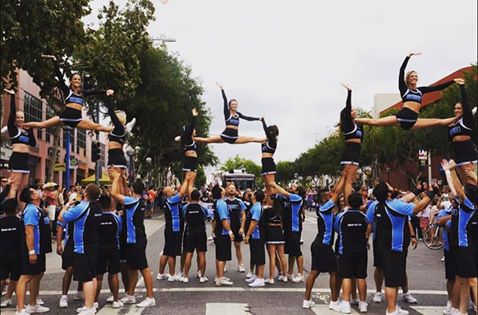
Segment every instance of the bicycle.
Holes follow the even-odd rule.
[[[437,250],[441,249],[445,246],[444,245],[442,237],[442,230],[443,228],[434,223],[430,223],[423,233],[423,241],[426,247],[433,250]]]

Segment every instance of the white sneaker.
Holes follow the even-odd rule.
[[[124,306],[124,304],[120,301],[113,301],[112,306],[112,307],[116,309],[116,308],[120,308]]]
[[[261,287],[265,286],[264,279],[262,278],[257,278],[253,281],[255,282],[249,283],[250,288],[251,287]]]
[[[178,279],[176,275],[169,275],[168,279],[166,280],[169,282],[174,282],[178,280],[176,279]]]
[[[448,300],[445,308],[443,311],[443,314],[446,315],[450,315],[451,311],[452,305],[450,300]]]
[[[386,310],[386,315],[399,315],[398,309],[395,309],[395,311],[390,313],[387,311]]]
[[[120,301],[125,304],[134,304],[136,303],[136,299],[135,296],[126,294]]]
[[[96,314],[96,308],[92,307],[92,308],[85,309],[80,312],[79,311],[77,315],[92,315]]]
[[[445,262],[445,257],[444,255],[441,259],[441,262]]]
[[[474,311],[476,307],[475,303],[474,303],[470,298],[469,303],[468,309]]]
[[[310,309],[311,307],[315,305],[315,303],[311,300],[304,300],[303,303],[302,308],[306,309]]]
[[[274,285],[274,279],[265,279],[265,283],[267,284]]]
[[[43,306],[38,304],[33,306],[29,305],[26,306],[26,311],[29,313],[44,313],[49,311],[50,309],[47,307],[45,307]]]
[[[231,281],[231,279],[227,277],[223,276],[225,277],[222,278],[228,281]],[[215,277],[214,282],[215,280],[215,282],[219,280],[221,278]]]
[[[17,310],[15,313],[15,315],[29,315],[31,314],[27,312],[25,308],[21,310]]]
[[[43,300],[41,298],[37,298],[36,300],[36,304],[39,305],[44,305],[45,304]]]
[[[285,283],[289,281],[288,280],[287,276],[283,275],[285,276],[279,276],[277,279],[278,281],[285,282]]]
[[[366,313],[368,308],[368,303],[364,301],[359,301],[359,309],[360,313]]]
[[[329,309],[339,312],[341,311],[340,305],[340,301],[338,300],[336,301],[330,301],[329,305]]]
[[[204,276],[205,277],[201,277],[199,280],[200,283],[204,283],[208,281],[208,278]]]
[[[233,282],[224,278],[224,277],[217,279],[215,284],[217,285],[215,286],[219,286],[228,285],[228,286],[233,285]]]
[[[242,264],[238,266],[238,272],[243,273],[246,271]]]
[[[202,276],[201,271],[198,271],[197,274],[197,278],[199,278],[199,280]]]
[[[106,300],[107,303],[113,303],[114,301],[114,296],[109,296]]]
[[[181,282],[184,283],[189,283],[189,278],[187,277],[183,277]]]
[[[408,315],[409,313],[409,311],[401,309],[400,306],[396,305],[396,310],[397,310],[399,315]]]
[[[0,305],[0,307],[4,308],[9,306],[12,305],[12,299],[5,299]]]
[[[74,295],[73,300],[76,301],[82,301],[84,299],[84,295],[82,291],[76,291],[78,292]]]
[[[350,305],[354,306],[358,306],[360,301],[358,300],[360,299],[351,299],[350,304]]]
[[[245,282],[250,283],[254,282],[256,279],[257,278],[256,275],[252,275],[251,277],[245,279]]]
[[[143,301],[135,305],[138,307],[143,308],[148,307],[152,307],[156,305],[155,299],[153,298],[146,297]]]
[[[248,278],[252,277],[253,273],[250,271],[246,274],[246,278]]]
[[[339,305],[340,312],[346,314],[350,314],[351,312],[351,307],[350,302],[346,301],[341,301]]]
[[[227,271],[227,265],[225,265],[224,268],[224,273],[228,272]]]
[[[158,276],[157,274],[156,280],[165,280],[169,278],[170,276],[170,275],[165,273],[163,274],[158,273]]]
[[[373,301],[375,303],[381,303],[382,301],[382,292],[377,292],[374,294]]]
[[[67,308],[68,306],[68,300],[67,295],[62,295],[59,301],[59,307],[62,308]]]
[[[87,310],[89,309],[85,306],[81,306],[83,307],[80,307],[76,309],[77,313],[79,313],[83,311]],[[94,302],[92,309],[93,307],[95,310],[95,312],[98,307],[99,307],[98,302]]]
[[[304,276],[300,274],[295,275],[297,276],[292,277],[291,281],[294,283],[299,283],[304,281]]]
[[[413,297],[410,293],[406,293],[402,295],[402,300],[408,303],[413,304],[417,304],[417,299]]]

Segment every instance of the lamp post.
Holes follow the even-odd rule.
[[[151,169],[152,159],[151,157],[147,157],[145,160],[148,164],[148,169],[147,176],[148,188],[151,184]]]
[[[134,161],[135,151],[132,147],[128,147],[126,151],[126,155],[127,154],[129,158],[128,167],[128,178],[129,182],[132,182],[134,179]]]

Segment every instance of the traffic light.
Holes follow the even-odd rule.
[[[100,142],[96,140],[93,140],[91,144],[91,161],[93,162],[97,162],[101,157]]]

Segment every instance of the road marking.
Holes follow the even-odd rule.
[[[335,311],[333,310],[330,310],[328,305],[315,305],[311,308],[313,312],[314,311],[315,314],[326,315],[335,315],[339,314]],[[360,313],[356,312],[352,307],[351,309],[351,313],[349,314],[358,314]]]
[[[145,308],[140,308],[135,305],[126,305],[120,308],[116,308],[116,309],[111,306],[111,304],[107,304],[96,313],[98,315],[120,315],[118,314],[125,315],[139,315],[143,312]]]
[[[1,314],[4,315],[15,315],[16,309],[17,308],[1,308]]]
[[[206,303],[206,315],[221,315],[225,314],[232,315],[241,315],[250,314],[248,305],[243,303]]]
[[[442,315],[445,307],[443,306],[411,306],[409,307],[415,310],[419,313],[425,315]]]

